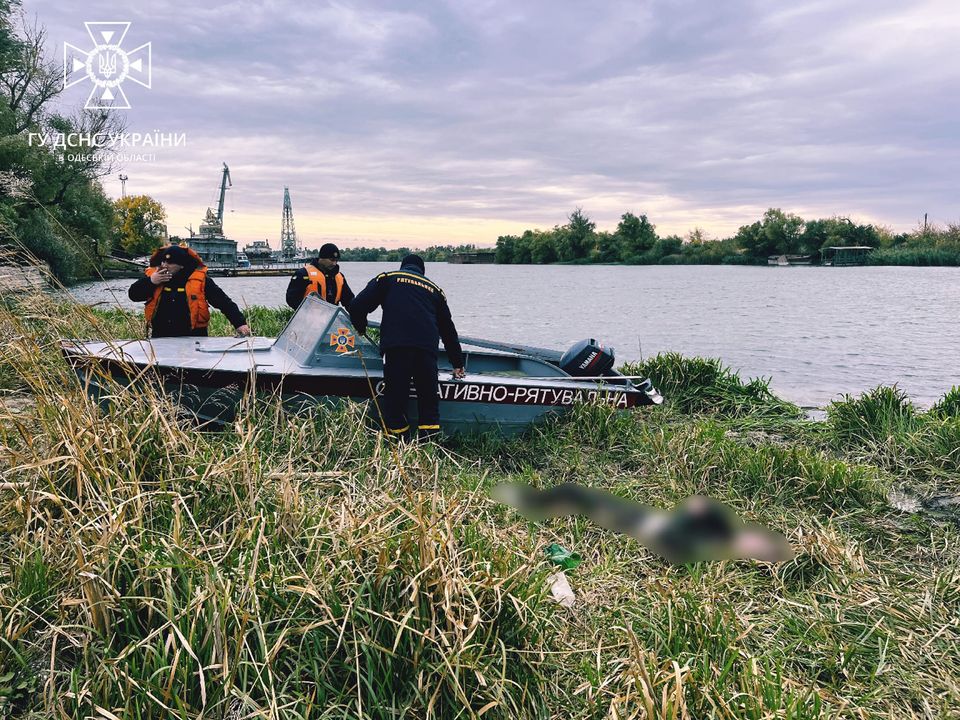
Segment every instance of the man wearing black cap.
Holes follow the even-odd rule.
[[[236,329],[239,336],[247,336],[251,334],[244,315],[233,301],[207,275],[207,267],[195,251],[187,247],[171,245],[158,249],[152,256],[144,277],[136,281],[129,289],[128,296],[134,302],[145,302],[145,313],[149,336],[153,338],[189,336],[206,336],[210,315],[209,304],[221,310]]]
[[[354,296],[338,266],[340,254],[337,246],[331,243],[326,243],[320,249],[318,257],[294,273],[288,285],[285,302],[293,309],[297,309],[305,297],[310,293],[314,293],[331,304],[342,304],[344,308],[348,308]]]
[[[366,332],[367,315],[380,305],[383,309],[380,336],[381,350],[384,354],[384,374],[385,388],[381,406],[386,432],[393,436],[402,436],[410,430],[405,411],[409,396],[409,386],[412,379],[417,395],[419,436],[428,436],[440,432],[437,359],[438,347],[441,338],[453,369],[453,377],[460,380],[465,376],[463,355],[454,323],[443,291],[425,276],[424,260],[418,255],[409,255],[402,261],[400,271],[382,273],[374,278],[349,306],[351,320],[359,333]]]

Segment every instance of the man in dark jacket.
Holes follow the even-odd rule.
[[[358,332],[365,333],[368,314],[381,305],[383,309],[380,337],[381,350],[384,354],[384,374],[385,388],[381,406],[386,431],[392,436],[401,436],[409,430],[405,409],[409,396],[409,386],[412,378],[417,394],[419,435],[426,436],[439,432],[438,368],[437,363],[438,343],[442,340],[453,368],[453,377],[460,380],[465,376],[463,355],[454,323],[443,291],[425,276],[424,260],[417,255],[409,255],[402,261],[400,271],[382,273],[374,278],[349,306],[351,319]]]
[[[145,273],[145,277],[138,280],[129,288],[128,295],[133,302],[145,302],[145,313],[149,336],[153,338],[189,336],[206,336],[210,313],[210,304],[222,311],[236,329],[239,336],[250,336],[250,330],[244,315],[233,301],[207,275],[207,267],[193,249],[180,246],[165,246],[155,252]]]
[[[340,304],[347,309],[354,295],[340,270],[337,262],[340,256],[337,246],[328,242],[321,247],[317,258],[295,272],[288,285],[285,302],[293,309],[297,309],[307,295],[316,292],[321,298],[334,305]]]

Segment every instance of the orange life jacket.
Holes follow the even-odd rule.
[[[190,274],[183,288],[177,290],[186,293],[190,317],[191,328],[195,330],[208,327],[210,316],[210,310],[205,295],[207,268],[200,257],[192,248],[184,247],[199,266]],[[149,328],[158,305],[161,294],[165,289],[165,284],[156,285],[152,298],[147,301],[145,308],[146,323]],[[157,250],[151,258],[151,266],[146,269],[145,273],[148,278],[161,268],[152,264],[169,246]]]
[[[326,292],[326,277],[324,273],[313,264],[308,263],[304,266],[307,273],[308,284],[303,297],[315,292],[326,302],[327,297]],[[338,272],[335,277],[335,296],[333,304],[338,304],[341,299],[342,291],[345,281],[343,274]]]

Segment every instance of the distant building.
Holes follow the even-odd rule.
[[[222,225],[212,210],[208,209],[198,234],[193,234],[188,238],[170,237],[170,243],[184,243],[196,251],[208,266],[235,266],[237,257],[237,242],[224,237],[222,230]]]
[[[866,263],[867,256],[875,249],[869,246],[832,246],[820,249],[821,257],[821,264],[827,266],[837,266],[862,265]]]
[[[185,242],[196,251],[208,266],[235,267],[237,263],[237,242],[224,237],[223,225],[225,193],[228,187],[232,185],[228,166],[224,162],[219,197],[216,214],[212,208],[208,208],[199,228],[199,232],[195,235],[191,228],[191,237]]]
[[[476,251],[474,252],[468,252],[452,253],[448,258],[447,263],[464,264],[491,264],[495,262],[495,251]]]
[[[237,256],[237,242],[223,237],[209,236],[207,237],[196,236],[182,240],[197,252],[207,265],[235,265]]]
[[[256,240],[244,247],[243,251],[247,258],[251,264],[263,264],[272,262],[274,253],[267,239],[263,240]]]

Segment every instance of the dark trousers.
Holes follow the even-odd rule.
[[[409,399],[409,387],[412,379],[417,394],[418,414],[418,429],[423,433],[428,434],[439,430],[439,407],[437,358],[435,354],[418,348],[401,347],[386,349],[384,357],[384,374],[385,388],[381,403],[384,422],[389,433],[399,435],[410,429],[405,410]]]

